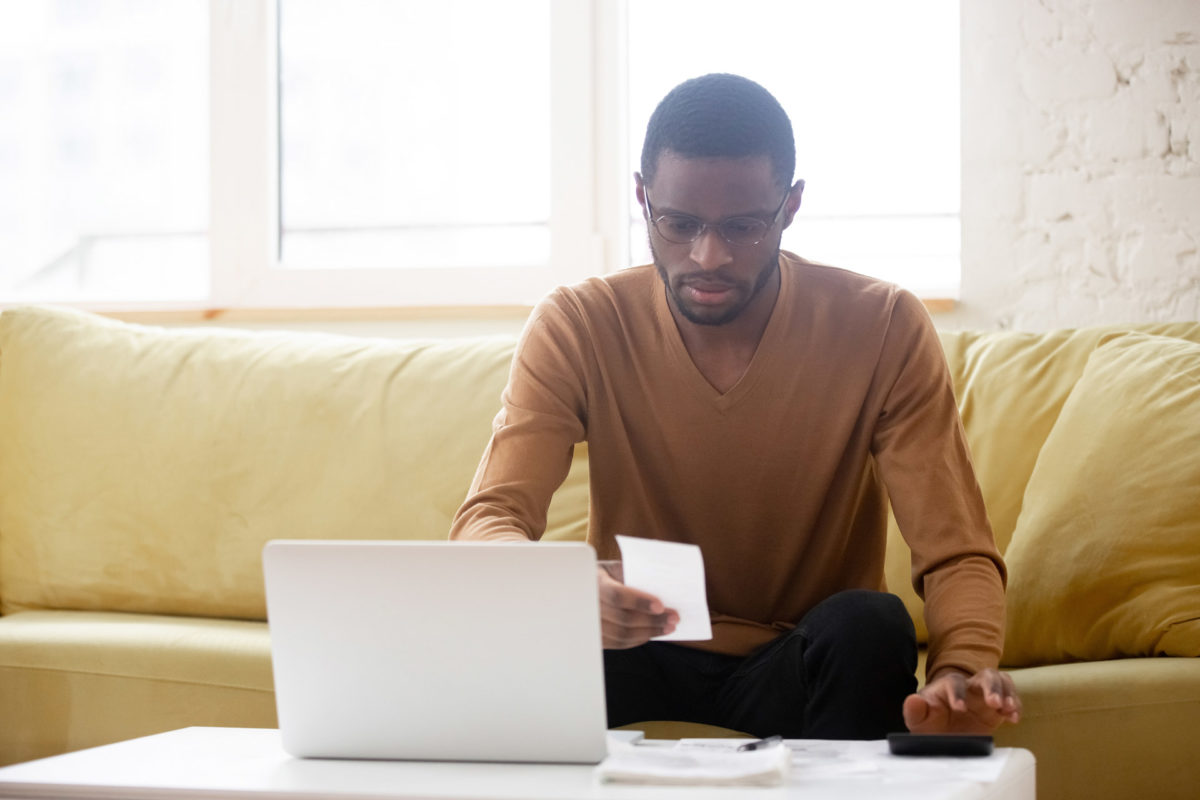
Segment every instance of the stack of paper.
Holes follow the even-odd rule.
[[[613,749],[597,769],[601,779],[608,782],[673,785],[768,786],[780,785],[787,777],[791,753],[782,743],[754,751],[737,751],[734,746],[709,747],[691,743],[685,740],[672,747],[646,746],[629,746]]]

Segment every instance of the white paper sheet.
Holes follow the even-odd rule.
[[[879,780],[890,783],[968,780],[981,783],[991,783],[997,781],[1008,760],[1009,750],[999,747],[992,755],[985,757],[908,757],[891,755],[884,740],[837,742],[821,740],[785,740],[792,754],[792,773],[814,779],[867,774],[877,775]]]
[[[865,776],[882,783],[928,783],[936,781],[970,781],[980,783],[993,783],[998,780],[1009,759],[1010,749],[998,747],[991,756],[983,757],[905,757],[890,755],[885,740],[855,741],[804,740],[785,740],[784,744],[789,751],[793,781],[806,780],[840,779],[846,776]],[[685,739],[676,744],[674,750],[731,753],[748,740],[742,739]]]
[[[625,536],[616,536],[622,555],[623,580],[626,585],[657,596],[665,606],[679,612],[680,619],[675,632],[655,638],[661,641],[691,641],[710,640],[712,636],[705,584],[704,567],[701,551],[697,545],[669,542]]]
[[[775,786],[786,780],[790,763],[789,751],[781,745],[755,751],[740,752],[733,746],[716,749],[686,746],[681,743],[675,747],[629,746],[615,750],[600,764],[597,771],[601,780],[608,782],[672,785]]]

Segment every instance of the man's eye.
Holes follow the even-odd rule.
[[[758,233],[762,228],[762,223],[758,220],[751,218],[732,218],[723,223],[722,228],[728,235],[741,237],[752,236]]]
[[[701,229],[701,223],[695,219],[679,216],[672,216],[668,215],[659,220],[659,225],[665,228],[666,232],[671,235],[685,237],[694,236]]]

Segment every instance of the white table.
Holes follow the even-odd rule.
[[[783,800],[1032,800],[1035,796],[1035,762],[1028,750],[998,749],[992,757],[969,759],[907,759],[885,756],[886,743],[794,741],[793,767],[787,785],[776,787],[658,787],[600,783],[592,766],[294,759],[282,751],[277,729],[190,728],[0,768],[0,797],[148,800],[227,800],[314,800],[318,798],[434,800],[685,800],[694,798]]]

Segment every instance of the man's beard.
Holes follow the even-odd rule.
[[[776,246],[770,258],[764,262],[748,294],[738,303],[715,316],[703,313],[703,309],[697,309],[689,305],[670,282],[667,272],[652,240],[650,246],[655,267],[675,307],[688,321],[699,325],[718,326],[727,324],[738,318],[747,307],[769,282],[779,269],[780,247]]]

